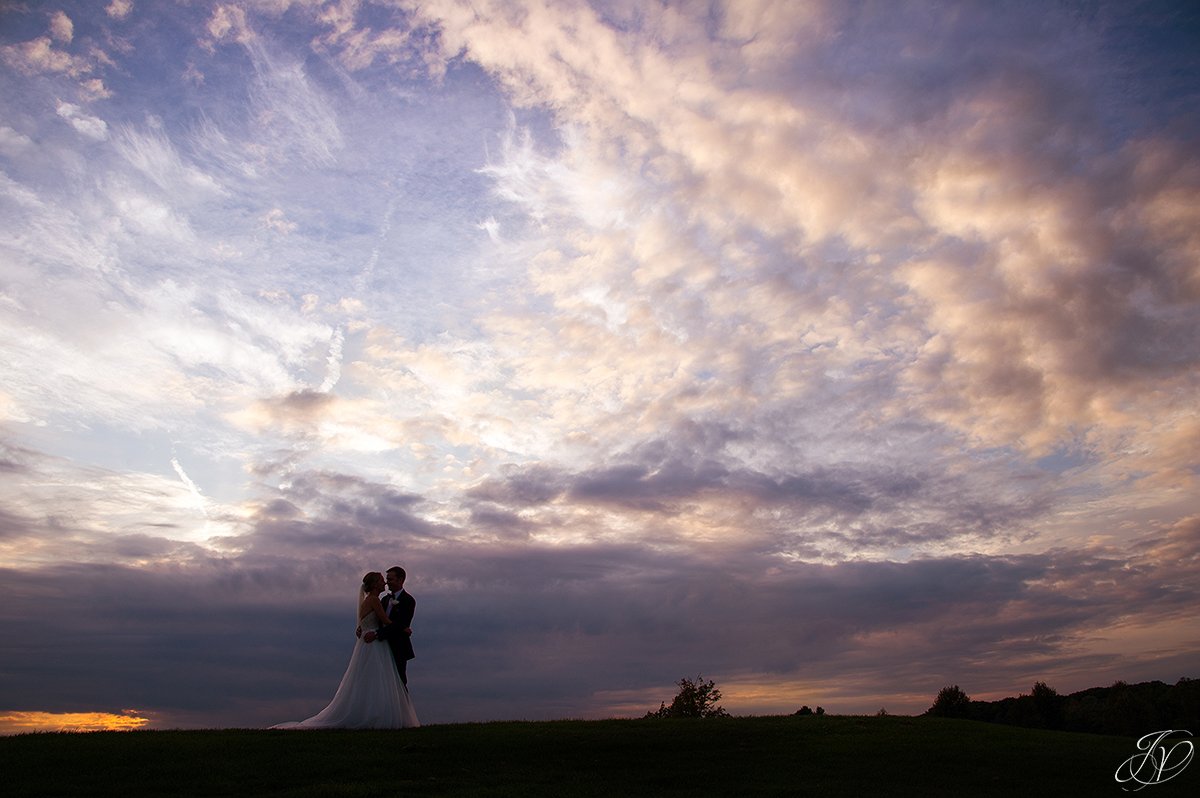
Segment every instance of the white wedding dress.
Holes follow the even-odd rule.
[[[331,702],[318,714],[303,721],[283,723],[270,728],[277,729],[309,729],[332,728],[365,729],[388,729],[418,727],[419,723],[407,690],[399,677],[389,645],[384,641],[367,642],[357,639],[347,669]],[[378,630],[381,623],[372,612],[360,620],[363,632]]]

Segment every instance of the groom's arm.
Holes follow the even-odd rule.
[[[387,640],[394,639],[401,635],[412,636],[412,628],[398,624],[392,624],[382,628],[375,633],[374,639],[381,640]]]

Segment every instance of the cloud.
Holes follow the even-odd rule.
[[[273,141],[271,159],[296,155],[316,165],[334,164],[335,152],[343,146],[343,137],[330,101],[308,79],[302,66],[297,63],[279,64],[268,54],[265,46],[257,39],[251,39],[246,46],[256,66],[260,80],[254,97],[258,107],[258,121],[266,138]]]
[[[7,126],[0,128],[0,149],[7,157],[14,157],[21,152],[27,150],[32,147],[33,143],[29,137]]]
[[[57,11],[51,16],[50,27],[51,37],[56,41],[64,43],[70,43],[74,36],[74,27],[70,18],[63,11]]]
[[[1171,342],[1196,332],[1170,299],[1194,294],[1186,264],[1192,245],[1181,217],[1190,186],[1189,154],[1164,138],[1129,143],[1125,149],[1101,154],[1086,133],[1092,117],[1078,64],[1056,72],[1098,33],[1075,26],[1065,49],[1041,51],[1032,66],[1010,39],[994,40],[994,15],[963,15],[948,25],[972,39],[992,41],[986,62],[977,56],[943,85],[895,84],[916,105],[884,99],[885,108],[906,116],[901,131],[824,101],[846,85],[820,79],[786,96],[772,86],[754,91],[725,79],[731,62],[789,71],[824,57],[834,59],[835,76],[874,96],[850,55],[827,49],[822,34],[872,24],[823,8],[764,35],[770,47],[726,50],[699,33],[701,22],[668,9],[640,17],[622,36],[582,3],[551,14],[539,8],[486,8],[476,17],[449,2],[423,7],[447,58],[464,52],[498,77],[519,102],[536,95],[554,108],[566,132],[562,151],[539,156],[527,138],[488,169],[503,196],[522,205],[536,222],[577,223],[580,233],[548,244],[579,253],[568,261],[549,257],[530,274],[558,310],[557,339],[572,347],[579,328],[581,362],[614,343],[584,312],[618,318],[640,335],[686,335],[687,352],[730,350],[730,329],[752,331],[755,350],[767,339],[803,348],[806,339],[836,342],[812,362],[903,352],[910,365],[891,376],[902,395],[896,413],[916,410],[990,445],[1017,445],[1041,455],[1084,434],[1091,446],[1106,447],[1137,422],[1112,410],[1191,363]],[[598,174],[629,174],[630,159],[656,180],[623,188],[613,208],[641,204],[654,210],[629,217],[599,215]],[[903,54],[875,53],[881,74],[911,77],[933,59],[955,58],[928,40]],[[727,11],[720,19],[741,40],[770,14],[763,5],[751,12]],[[920,240],[923,254],[891,263],[877,253],[902,239]],[[779,380],[798,359],[786,360],[759,384],[787,396],[796,383]],[[753,261],[740,260],[748,228],[769,235]],[[839,250],[850,280],[830,283],[827,250]],[[1178,233],[1169,233],[1138,208],[1160,208]],[[515,37],[541,44],[518,52],[500,45]],[[1172,211],[1152,197],[1160,190],[1183,203]],[[619,359],[626,373],[638,374],[637,354]],[[1146,415],[1174,414],[1170,399]],[[575,184],[591,187],[586,200],[570,194]],[[629,310],[648,303],[655,311],[638,316]],[[716,372],[726,386],[737,376]],[[878,314],[858,316],[865,303]]]
[[[91,308],[91,325],[102,324],[108,333],[103,341],[90,337],[90,329],[66,318],[57,327],[15,326],[8,334],[22,337],[26,344],[13,354],[12,373],[23,375],[13,397],[30,415],[46,403],[123,427],[149,429],[173,425],[180,409],[196,409],[212,401],[218,408],[233,402],[233,394],[255,397],[299,388],[292,370],[316,353],[310,347],[329,338],[328,327],[299,319],[289,309],[243,296],[225,287],[215,292],[168,282],[148,285],[109,283],[84,280],[61,286],[59,300],[69,297],[74,309]],[[122,202],[123,217],[146,233],[176,237],[171,213],[151,202],[133,198]],[[57,378],[47,379],[41,366],[49,359],[57,363]],[[64,306],[48,308],[45,322],[61,318]],[[214,393],[217,377],[232,379],[219,395]],[[130,303],[129,292],[137,290],[137,299]],[[231,340],[226,332],[237,329]]]
[[[197,507],[207,516],[207,510],[204,497],[198,486],[194,482],[187,474],[176,457],[172,457],[171,462],[171,466],[184,484],[194,497]]]
[[[591,528],[591,539],[637,541],[656,549],[689,544],[716,545],[734,550],[746,547],[791,559],[838,562],[848,557],[911,557],[914,551],[945,552],[968,546],[984,550],[1000,549],[1021,537],[1051,511],[1057,486],[1047,485],[1044,492],[999,495],[992,486],[996,475],[985,469],[976,474],[955,477],[893,464],[845,464],[835,467],[776,462],[770,472],[751,469],[736,458],[738,436],[709,437],[707,448],[684,446],[688,434],[673,429],[663,440],[647,443],[614,462],[575,472],[543,462],[523,467],[513,464],[473,485],[466,494],[474,510],[488,518],[518,520],[525,533],[555,538],[554,530],[568,522],[578,530]]]
[[[791,563],[747,549],[674,548],[655,551],[643,545],[600,543],[569,547],[481,539],[468,530],[422,521],[422,498],[343,475],[308,473],[295,480],[288,503],[263,510],[239,560],[201,556],[168,571],[55,562],[53,571],[90,597],[92,623],[81,633],[95,664],[87,679],[66,687],[47,710],[98,705],[124,695],[156,709],[155,718],[207,711],[237,724],[266,724],[288,702],[320,704],[337,681],[350,647],[350,593],[364,568],[403,564],[418,602],[414,682],[428,720],[500,717],[518,704],[527,718],[611,711],[589,697],[613,691],[643,695],[649,710],[670,681],[698,669],[728,683],[752,685],[755,679],[809,686],[832,711],[847,711],[854,689],[886,667],[896,685],[910,685],[926,706],[943,679],[979,682],[981,690],[1013,690],[1032,678],[1052,679],[1061,689],[1111,675],[1152,670],[1166,653],[1135,652],[1104,640],[1129,620],[1131,608],[1153,606],[1156,617],[1183,621],[1196,603],[1196,593],[1157,569],[1152,556],[1114,557],[1078,552],[996,557],[961,556],[898,562]],[[262,619],[243,612],[247,602],[274,607],[280,569],[286,568],[289,611],[308,620],[284,643],[298,663],[268,688],[254,673],[285,649],[261,638]],[[6,624],[26,616],[27,606],[63,589],[40,574],[13,571],[3,580]],[[18,649],[41,646],[46,629],[20,627]],[[253,689],[258,703],[244,703],[230,683]],[[27,685],[23,675],[4,699],[8,707]],[[479,662],[487,662],[488,685],[477,687]],[[225,662],[219,674],[210,667],[213,655]],[[186,694],[176,690],[179,678],[193,686]],[[793,710],[776,702],[769,711]],[[165,605],[153,596],[172,595]]]
[[[0,50],[6,63],[22,71],[29,73],[49,72],[76,75],[89,71],[89,65],[68,53],[54,49],[51,37],[43,36],[15,45],[6,45]]]
[[[262,219],[263,226],[276,232],[287,234],[295,232],[298,228],[297,224],[287,220],[285,212],[281,209],[277,208],[272,208]]]
[[[80,107],[71,103],[61,102],[57,108],[58,115],[69,123],[78,132],[88,138],[98,141],[105,141],[108,137],[108,125],[103,119],[84,113]]]
[[[325,393],[333,389],[340,379],[343,353],[344,337],[344,332],[340,328],[335,330],[330,342],[330,347],[327,359],[327,371],[326,376],[319,389]]]
[[[63,75],[78,81],[70,88],[80,99],[88,101],[112,96],[101,78],[94,75],[113,64],[112,59],[89,39],[81,43],[75,43],[74,24],[68,15],[60,10],[50,15],[47,34],[21,42],[0,46],[0,60],[26,75]]]
[[[125,19],[133,9],[134,5],[133,0],[112,0],[105,10],[108,16],[115,19]]]
[[[206,27],[206,31],[212,38],[211,42],[201,42],[210,48],[216,43],[227,38],[231,38],[243,44],[254,36],[249,29],[245,10],[233,4],[221,4],[214,9]]]
[[[409,46],[411,33],[403,28],[387,28],[376,30],[365,24],[360,24],[359,15],[364,11],[358,3],[328,4],[317,16],[317,21],[327,29],[314,43],[319,50],[334,53],[340,64],[349,70],[356,71],[369,68],[380,58],[391,64],[403,64],[411,59],[414,48]]]
[[[232,41],[243,47],[254,68],[256,80],[251,90],[253,113],[249,121],[255,127],[256,155],[265,163],[278,165],[293,157],[298,157],[316,166],[333,164],[336,153],[344,144],[331,98],[310,80],[303,64],[273,54],[271,39],[255,32],[243,8],[231,5],[220,5],[214,10],[206,28],[211,38],[201,42],[210,49],[223,42]]]
[[[940,224],[963,241],[905,268],[910,287],[929,304],[928,326],[935,334],[911,374],[915,389],[944,397],[947,418],[993,441],[1017,440],[1042,453],[1076,429],[1095,427],[1097,442],[1132,423],[1117,410],[1147,385],[1169,383],[1193,367],[1189,356],[1169,344],[1197,331],[1174,309],[1180,298],[1192,294],[1191,278],[1174,264],[1195,246],[1188,236],[1153,232],[1152,209],[1197,192],[1189,180],[1165,175],[1187,173],[1185,156],[1169,145],[1140,142],[1119,153],[1086,179],[1072,178],[1021,185],[1019,163],[997,163],[993,173],[955,177],[944,167],[940,184],[926,196],[967,227],[940,216]],[[1174,403],[1169,399],[1154,409],[1171,414]],[[987,162],[977,154],[963,162],[977,164]],[[1172,169],[1162,160],[1182,156]]]
[[[200,545],[209,539],[241,528],[236,514],[214,503],[207,513],[205,505],[198,506],[196,489],[173,475],[112,470],[6,446],[10,453],[8,482],[0,495],[3,506],[3,551],[6,563],[37,569],[53,562],[118,563],[136,567],[151,567],[185,561],[205,551]]]
[[[152,122],[148,129],[123,128],[115,141],[115,150],[157,187],[171,194],[176,203],[185,196],[204,198],[222,195],[226,192],[217,179],[192,163],[187,162],[161,128],[161,122]]]

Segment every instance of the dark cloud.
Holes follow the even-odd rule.
[[[936,691],[939,680],[985,679],[991,684],[1010,677],[1014,691],[1045,662],[1065,674],[1078,667],[1117,672],[1135,660],[1089,652],[1078,643],[1140,607],[1162,618],[1193,613],[1200,604],[1200,590],[1158,559],[1164,552],[1196,549],[1196,524],[1182,526],[1125,558],[1065,551],[1023,556],[948,556],[900,562],[798,563],[746,547],[655,547],[633,542],[553,545],[511,539],[486,544],[466,535],[425,537],[363,529],[320,514],[300,523],[289,516],[260,520],[251,548],[235,559],[192,553],[189,559],[145,568],[59,563],[41,570],[7,569],[0,580],[0,634],[12,642],[0,659],[0,705],[15,709],[72,710],[133,706],[188,725],[262,725],[318,709],[332,694],[353,642],[352,597],[364,571],[400,563],[410,571],[409,588],[418,599],[412,688],[426,721],[518,717],[557,717],[594,711],[591,697],[608,691],[645,692],[698,671],[722,680],[771,677],[850,686],[868,678],[898,693]],[[324,477],[305,483],[355,487],[358,500],[411,507],[416,503],[384,486]],[[69,647],[87,653],[87,668],[75,657],[62,657],[63,626],[46,620],[61,610],[70,613]],[[113,544],[148,557],[163,554],[166,542],[128,538]],[[328,498],[318,504],[335,513],[340,504]]]
[[[40,529],[39,525],[31,519],[19,514],[0,508],[0,541],[13,540],[30,536],[36,531]]]
[[[870,508],[873,502],[868,481],[880,495],[898,499],[919,492],[920,482],[913,476],[857,473],[852,469],[816,468],[806,473],[771,475],[715,459],[720,443],[691,448],[686,440],[657,438],[636,446],[625,461],[573,473],[541,463],[526,467],[509,466],[500,478],[487,479],[469,492],[470,498],[517,506],[533,506],[561,499],[580,504],[597,504],[649,511],[671,512],[672,504],[715,494],[769,504],[789,504],[827,507],[853,516]]]
[[[6,473],[12,475],[17,475],[27,473],[33,470],[37,462],[45,459],[44,455],[30,448],[18,445],[8,440],[0,439],[0,473]]]
[[[1160,558],[1195,550],[1196,524],[1182,524],[1125,558],[1066,551],[1003,557],[951,556],[896,562],[796,563],[757,550],[751,543],[650,546],[636,541],[552,546],[514,537],[485,543],[461,530],[438,536],[408,535],[401,529],[357,528],[335,517],[350,501],[380,508],[400,506],[406,519],[421,503],[386,486],[322,475],[304,476],[306,521],[296,521],[299,504],[282,504],[282,517],[262,516],[236,559],[134,536],[109,541],[132,557],[173,557],[140,568],[60,562],[41,570],[7,569],[0,580],[0,633],[13,643],[0,659],[0,704],[17,710],[137,707],[175,724],[257,726],[313,712],[329,699],[352,646],[354,594],[364,571],[399,563],[409,570],[409,588],[418,598],[413,694],[426,721],[559,716],[595,712],[592,697],[613,690],[641,696],[697,670],[722,680],[769,678],[821,684],[828,692],[876,689],[935,693],[941,679],[1023,689],[1029,677],[1077,671],[1119,673],[1134,661],[1080,647],[1080,641],[1142,607],[1153,607],[1158,618],[1185,617],[1200,603],[1200,592]],[[62,655],[62,625],[46,620],[61,610],[71,613],[70,647],[88,654],[88,668]],[[496,522],[521,526],[502,512]],[[913,487],[901,481],[901,497]]]
[[[501,508],[495,505],[484,503],[475,503],[470,509],[470,524],[472,528],[484,529],[503,537],[515,536],[520,537],[527,537],[535,526],[516,513]]]
[[[669,461],[648,465],[626,464],[573,475],[567,490],[567,498],[576,502],[587,503],[591,502],[645,510],[667,511],[672,503],[698,498],[706,494],[717,494],[736,501],[738,497],[765,504],[787,504],[802,507],[824,507],[849,516],[856,515],[872,507],[872,498],[858,480],[859,475],[839,474],[833,469],[817,469],[810,473],[777,477],[745,469],[732,470],[716,461]],[[901,481],[892,481],[890,491],[901,485]],[[911,480],[903,483],[910,489],[914,486]]]
[[[300,472],[290,476],[286,485],[278,490],[278,494],[260,506],[246,535],[236,540],[236,544],[254,552],[290,551],[299,556],[323,551],[342,552],[388,540],[400,540],[409,543],[439,539],[458,531],[444,524],[430,521],[419,513],[423,497],[409,493],[356,476],[329,472]]]
[[[281,411],[305,418],[319,415],[337,401],[337,397],[327,392],[321,392],[310,390],[292,392],[278,400],[275,404]]]
[[[490,478],[469,489],[465,495],[473,499],[509,505],[524,506],[545,504],[555,499],[568,489],[568,484],[564,473],[548,465],[536,464],[528,467],[509,466],[503,469],[500,478]]]
[[[145,568],[58,564],[38,572],[5,573],[3,635],[16,642],[3,659],[6,707],[22,708],[23,695],[39,695],[39,710],[140,706],[193,725],[261,725],[317,710],[336,683],[348,654],[351,594],[365,570],[399,562],[411,571],[410,587],[419,599],[415,694],[427,720],[559,716],[588,712],[589,696],[609,690],[647,690],[697,670],[725,678],[764,673],[796,679],[853,679],[886,672],[894,685],[924,685],[934,674],[953,679],[1003,650],[1011,663],[1040,658],[1073,661],[1072,640],[1136,606],[1195,607],[1195,592],[1156,584],[1153,560],[1131,570],[1129,563],[1063,554],[1011,558],[957,557],[904,563],[789,564],[752,548],[654,547],[633,543],[554,546],[512,540],[489,544],[420,516],[423,500],[385,485],[320,472],[298,475],[292,499],[267,503],[236,560],[173,551],[165,541],[127,536],[107,543],[126,557],[175,557],[176,564]],[[79,596],[85,621],[70,643],[90,654],[85,674],[68,657],[35,668],[62,645],[57,626],[39,623],[44,607],[71,606]],[[921,481],[886,482],[879,495],[911,496]],[[523,527],[512,512],[491,509],[493,526]],[[896,644],[864,645],[863,640],[891,634]],[[1180,529],[1167,541],[1193,540],[1195,530]]]
[[[537,509],[552,513],[557,505],[666,521],[732,510],[757,527],[760,535],[795,545],[799,539],[842,543],[841,551],[852,551],[861,546],[907,546],[960,537],[990,538],[1013,533],[1050,511],[1049,499],[1035,488],[1017,496],[1003,496],[976,486],[971,479],[938,475],[927,469],[906,473],[903,464],[816,466],[801,472],[767,473],[751,468],[724,453],[697,451],[690,455],[676,442],[668,453],[655,440],[637,448],[628,456],[645,458],[578,471],[554,468],[544,463],[525,467],[509,465],[500,476],[484,480],[466,494],[481,522],[528,530],[537,525]],[[980,465],[979,472],[986,476],[994,466]],[[773,522],[756,518],[764,513],[773,514]],[[647,455],[664,455],[666,459],[652,460]]]

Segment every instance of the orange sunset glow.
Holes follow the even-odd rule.
[[[144,727],[150,723],[150,719],[141,716],[137,709],[125,709],[120,714],[101,712],[56,713],[39,711],[11,711],[0,713],[0,734],[6,735],[39,732],[81,732],[104,731],[128,731]]]

